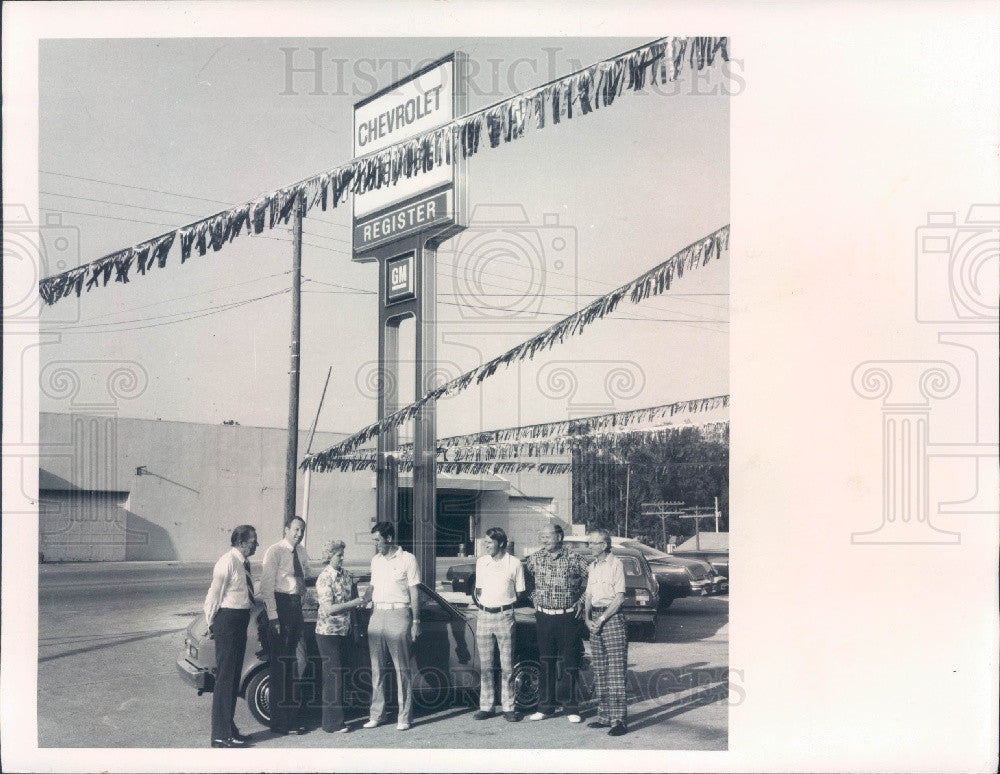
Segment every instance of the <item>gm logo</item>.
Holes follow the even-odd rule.
[[[386,262],[387,280],[387,303],[393,303],[414,297],[414,254],[410,253],[405,255],[390,259]]]

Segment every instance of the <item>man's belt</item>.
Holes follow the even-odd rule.
[[[480,604],[476,602],[477,607],[483,611],[489,613],[500,613],[505,611],[514,609],[514,603],[507,604],[496,607],[487,607]]]
[[[374,608],[380,610],[401,609],[411,607],[409,602],[402,603],[382,602],[374,603]]]
[[[288,597],[301,598],[302,594],[293,592],[283,592],[275,591],[275,596],[281,596]]]
[[[550,615],[557,615],[570,613],[574,612],[575,608],[573,607],[557,609],[546,608],[538,606],[536,606],[535,611]]]
[[[592,606],[591,608],[591,612],[594,613],[603,613],[606,609],[607,611],[607,606],[598,607],[596,606]]]

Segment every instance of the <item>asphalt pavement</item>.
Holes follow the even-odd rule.
[[[207,747],[211,696],[200,696],[175,672],[186,626],[200,611],[212,566],[171,563],[125,563],[93,565],[42,565],[39,581],[38,733],[40,747]],[[531,749],[588,748],[726,750],[728,705],[732,695],[728,671],[728,601],[727,597],[679,599],[662,612],[655,642],[629,643],[629,734],[613,740],[584,724],[572,725],[559,715],[541,722],[509,724],[501,718],[474,722],[472,706],[452,707],[417,716],[409,732],[396,732],[394,725],[361,731],[359,714],[350,734],[323,734],[316,717],[305,736],[277,737],[255,722],[241,699],[235,722],[259,747],[448,748],[517,747]],[[468,597],[448,591],[442,595],[462,607]],[[594,714],[588,707],[585,720]]]

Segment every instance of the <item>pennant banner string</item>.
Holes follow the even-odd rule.
[[[485,447],[470,450],[460,449],[461,453],[457,459],[436,460],[438,471],[453,473],[491,474],[496,475],[535,470],[545,474],[566,474],[572,469],[572,462],[528,462],[517,458],[521,456],[562,456],[575,451],[596,452],[599,464],[641,464],[650,469],[666,472],[672,467],[702,468],[728,464],[727,460],[687,460],[654,465],[632,462],[627,458],[629,453],[667,441],[685,431],[696,431],[704,440],[729,445],[729,421],[693,426],[674,426],[554,439],[556,444],[566,442],[567,446],[558,449],[552,446],[543,454],[506,454],[502,448]],[[377,470],[378,455],[375,450],[326,459],[317,469],[322,472]],[[384,456],[393,461],[397,471],[408,472],[413,470],[412,447],[388,453]],[[513,447],[515,452],[525,449],[523,445]]]
[[[538,351],[548,349],[570,336],[578,334],[588,325],[614,311],[625,297],[636,303],[669,290],[673,276],[682,277],[685,266],[691,269],[705,265],[712,259],[719,259],[729,247],[729,226],[727,225],[686,247],[646,273],[595,301],[490,361],[430,391],[415,402],[372,424],[328,449],[306,458],[301,464],[302,468],[312,467],[316,459],[325,455],[331,457],[343,456],[377,435],[397,427],[413,418],[428,402],[459,393],[469,387],[474,381],[478,384],[491,376],[502,366],[506,367],[515,362],[533,358]]]
[[[337,207],[351,195],[360,195],[430,171],[453,160],[460,153],[465,159],[479,152],[484,133],[491,149],[521,138],[532,123],[538,130],[574,117],[574,110],[582,116],[610,104],[626,90],[639,91],[648,85],[675,81],[684,67],[697,71],[713,65],[717,58],[729,61],[727,37],[665,37],[516,95],[417,136],[357,158],[348,163],[260,196],[247,202],[62,273],[41,279],[38,293],[47,305],[113,281],[128,283],[132,269],[144,276],[154,268],[165,268],[168,253],[175,240],[179,245],[182,265],[196,251],[202,257],[210,250],[217,251],[241,234],[254,235],[288,222],[298,202],[307,212],[317,205],[324,211]]]
[[[634,425],[673,416],[729,408],[729,395],[722,395],[659,406],[557,422],[489,431],[441,439],[437,441],[437,453],[447,461],[459,460],[473,454],[499,454],[499,449],[507,449],[506,456],[542,456],[567,453],[575,442],[582,442],[591,437],[606,435],[620,435],[630,432],[648,436],[653,433],[678,432],[688,428],[697,428],[713,440],[722,433],[728,433],[728,422],[711,422],[700,425],[688,424],[679,425],[668,424],[637,430]],[[300,467],[323,472],[359,447],[351,441],[355,436],[306,458]],[[401,460],[412,457],[412,443],[390,453]]]

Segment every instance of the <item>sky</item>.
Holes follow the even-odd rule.
[[[554,39],[195,39],[47,40],[40,45],[39,202],[51,233],[65,235],[67,269],[350,160],[353,103],[411,70],[456,49],[469,53],[472,111],[648,41],[640,38]],[[729,96],[741,83],[719,68],[695,81],[688,72],[673,86],[621,97],[609,108],[534,132],[515,142],[483,150],[468,162],[471,226],[438,253],[438,366],[451,379],[508,349],[729,222]],[[112,405],[121,416],[285,427],[288,413],[291,227],[279,227],[181,264],[175,246],[166,269],[124,285],[115,283],[42,312],[41,411],[81,411]],[[728,393],[729,261],[726,257],[677,281],[669,293],[637,305],[626,304],[576,337],[439,404],[438,436],[592,415]],[[309,213],[304,224],[300,422],[306,428],[316,414],[328,367],[333,369],[318,425],[322,431],[352,432],[376,419],[373,372],[377,355],[377,279],[375,265],[351,262],[349,206]],[[109,391],[109,374],[123,369],[137,375]],[[400,394],[411,401],[415,388],[404,382]],[[77,391],[66,387],[66,373],[76,374]],[[413,358],[403,336],[402,358]]]

